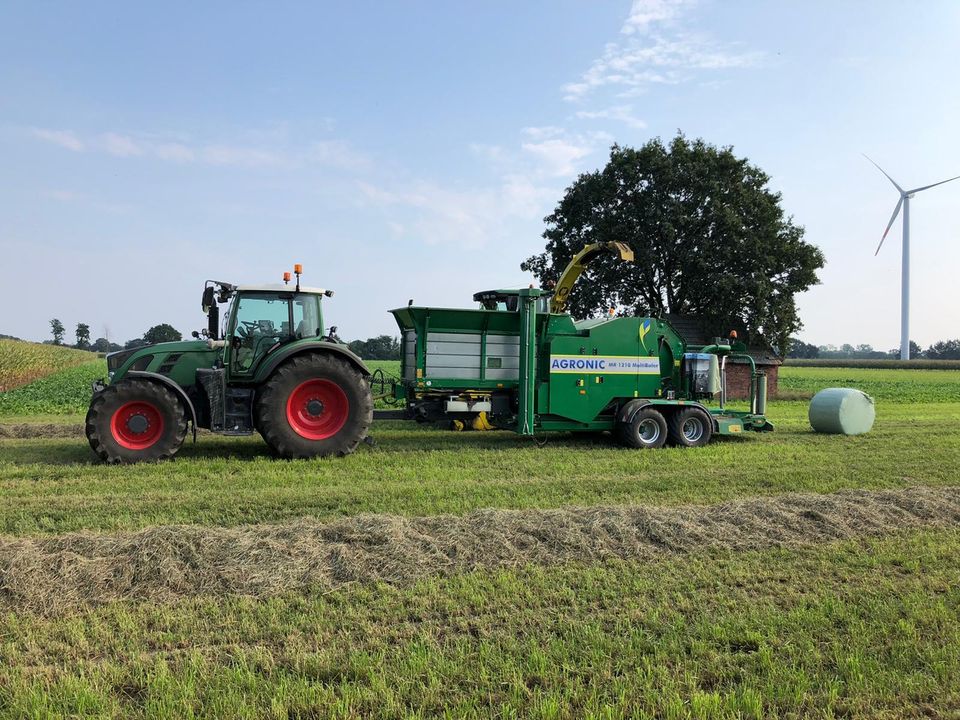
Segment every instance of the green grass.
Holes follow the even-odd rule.
[[[877,400],[892,403],[960,403],[960,370],[935,370],[811,367],[782,366],[779,371],[779,388],[783,391],[812,394],[827,387],[852,387],[862,390]]]
[[[0,614],[0,718],[91,717],[500,717],[572,718],[951,717],[960,716],[960,529],[918,532],[800,550],[701,554],[641,565],[617,563],[475,572],[406,587],[364,586],[266,599],[220,597],[169,603],[124,602],[48,618],[26,613]],[[707,503],[783,492],[957,484],[960,476],[960,373],[944,371],[784,368],[780,385],[802,393],[837,385],[859,387],[877,398],[877,424],[870,434],[854,437],[816,435],[808,427],[805,402],[772,402],[769,411],[775,433],[727,439],[697,450],[632,451],[616,447],[604,436],[552,435],[544,448],[510,433],[454,433],[407,424],[378,423],[372,432],[378,444],[341,460],[277,461],[259,438],[201,437],[171,463],[114,468],[96,463],[83,439],[0,439],[0,533],[16,536],[83,530],[101,532],[172,523],[220,525],[383,512],[419,515],[468,512],[483,507],[523,508],[630,503],[654,504]],[[33,384],[3,416],[2,423],[74,418],[86,408],[87,388],[59,404],[46,404],[65,384]]]
[[[0,619],[0,715],[11,718],[77,716],[140,718],[218,717],[347,718],[444,717],[621,718],[953,717],[960,709],[960,532],[940,530],[802,550],[702,555],[639,566],[623,563],[472,573],[444,580],[427,580],[408,588],[356,587],[325,594],[286,596],[263,601],[242,598],[197,600],[177,605],[117,604],[63,618],[8,615]]]
[[[875,488],[956,483],[960,472],[960,404],[898,404],[879,402],[876,428],[868,435],[852,437],[819,435],[809,430],[805,403],[772,404],[770,412],[776,432],[721,440],[694,451],[672,448],[648,452],[620,448],[607,436],[554,435],[543,448],[512,433],[454,433],[401,422],[374,425],[375,448],[363,446],[351,457],[282,462],[271,457],[259,437],[233,439],[207,435],[186,446],[172,463],[116,467],[98,464],[83,439],[0,440],[0,532],[13,534],[89,529],[126,529],[166,523],[233,524],[279,520],[306,515],[328,518],[367,511],[419,515],[468,512],[481,507],[547,507],[597,504],[714,502],[738,497],[797,491],[824,492],[853,487]]]
[[[865,359],[843,358],[821,358],[809,359],[789,358],[784,361],[787,366],[794,367],[849,368],[908,369],[953,370],[960,370],[960,360],[941,360],[919,359],[904,360],[894,359]]]

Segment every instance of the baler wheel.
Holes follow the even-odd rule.
[[[618,428],[618,435],[623,443],[629,447],[635,448],[654,449],[663,447],[667,440],[668,433],[667,424],[663,414],[653,407],[647,406],[638,410],[629,422],[621,423]]]
[[[678,410],[672,413],[668,419],[669,440],[671,444],[682,447],[700,447],[709,443],[712,437],[713,429],[712,419],[702,410],[690,407]]]
[[[330,354],[311,353],[297,356],[286,362],[273,374],[260,391],[256,406],[257,428],[273,451],[285,458],[304,458],[333,455],[343,456],[353,452],[366,435],[372,421],[373,403],[369,385],[361,374],[348,362]]]
[[[86,418],[85,429],[89,444],[98,457],[109,463],[129,463],[164,459],[172,457],[182,445],[187,431],[187,422],[183,405],[173,392],[157,382],[132,379],[110,385],[93,397]]]

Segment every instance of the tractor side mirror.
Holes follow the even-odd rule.
[[[242,344],[242,340],[239,336],[235,335],[231,337],[231,345],[232,349],[237,350],[241,348]]]
[[[208,286],[204,288],[202,299],[202,309],[204,313],[208,313],[210,308],[215,305],[214,296],[214,286]]]
[[[214,304],[208,307],[208,327],[207,329],[208,337],[214,340],[218,340],[219,318],[219,307]]]

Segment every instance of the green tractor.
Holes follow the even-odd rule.
[[[334,292],[300,285],[301,266],[296,265],[296,285],[290,286],[290,273],[284,273],[285,285],[239,286],[219,281],[206,281],[201,303],[209,325],[191,341],[160,343],[108,354],[109,385],[97,380],[86,420],[86,434],[93,451],[104,461],[116,463],[169,458],[179,450],[191,426],[195,440],[197,427],[227,435],[247,435],[258,431],[276,455],[292,458],[350,454],[366,437],[373,417],[373,403],[368,379],[371,373],[364,362],[336,337],[336,328],[324,329],[321,300]],[[219,305],[227,305],[222,333]]]

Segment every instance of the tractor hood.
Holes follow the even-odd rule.
[[[109,375],[112,382],[117,382],[132,371],[151,372],[166,376],[183,386],[193,385],[195,381],[195,369],[202,367],[212,367],[221,356],[222,349],[211,349],[206,340],[191,340],[153,344],[111,353],[106,356]]]

